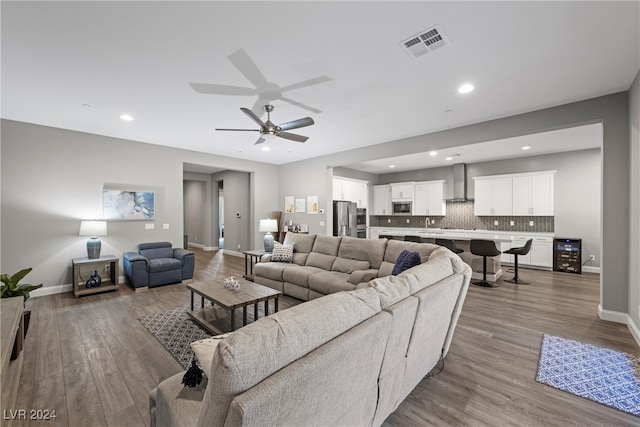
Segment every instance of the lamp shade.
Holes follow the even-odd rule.
[[[260,222],[259,227],[259,231],[262,232],[276,232],[278,231],[278,227],[277,220],[273,219],[261,219]]]
[[[103,236],[107,235],[107,221],[89,220],[87,221],[81,221],[79,235],[84,236]]]

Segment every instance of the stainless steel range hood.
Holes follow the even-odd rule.
[[[448,201],[460,202],[469,201],[474,199],[467,197],[467,183],[466,164],[461,163],[453,165],[453,197]]]

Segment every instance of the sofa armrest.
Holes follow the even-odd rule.
[[[363,282],[367,282],[373,279],[378,277],[378,269],[368,269],[366,270],[356,270],[351,273],[348,282],[352,284],[357,285]]]
[[[260,262],[271,262],[272,253],[266,253],[261,257]]]
[[[127,282],[134,288],[146,287],[149,286],[148,261],[144,256],[134,252],[127,252],[123,254],[123,268]]]
[[[185,249],[179,248],[173,249],[173,254],[174,258],[180,260],[182,263],[182,280],[192,279],[194,274],[195,264],[195,259],[194,252]]]

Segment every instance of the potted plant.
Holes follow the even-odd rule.
[[[0,280],[2,284],[0,287],[0,298],[23,297],[25,303],[30,296],[30,292],[43,286],[43,284],[34,285],[28,284],[18,284],[33,268],[26,268],[12,275],[6,274],[0,274]],[[24,335],[26,336],[30,319],[31,311],[26,309],[23,314],[24,318]],[[13,359],[17,356],[17,352],[15,348],[11,358]]]

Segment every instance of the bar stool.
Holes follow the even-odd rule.
[[[411,242],[422,243],[422,238],[419,236],[407,235],[405,236],[404,237],[404,241]]]
[[[507,250],[502,253],[514,255],[514,277],[509,280],[504,281],[517,284],[528,284],[530,283],[519,279],[518,274],[518,255],[527,255],[531,248],[532,243],[532,239],[528,239],[524,246],[520,247],[514,247]]]
[[[470,241],[470,252],[475,255],[482,256],[483,258],[483,279],[472,283],[476,285],[487,287],[497,287],[498,285],[494,283],[489,282],[486,280],[487,272],[487,257],[492,257],[500,255],[501,251],[497,249],[495,242],[491,240],[486,240],[474,239]]]
[[[459,254],[464,252],[464,250],[460,248],[457,247],[454,240],[452,239],[435,239],[435,244],[445,247],[452,251],[454,253]]]

